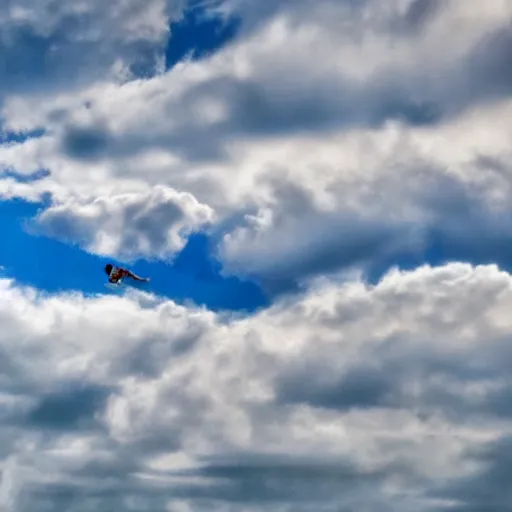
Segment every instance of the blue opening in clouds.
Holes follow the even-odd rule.
[[[9,169],[0,170],[0,179],[12,178],[18,182],[23,183],[31,183],[45,178],[49,176],[50,172],[45,169],[41,169],[34,172],[27,174],[23,174]]]
[[[0,266],[4,267],[2,274],[16,279],[19,284],[31,286],[50,293],[76,290],[87,294],[114,293],[106,287],[107,277],[104,271],[105,264],[112,260],[88,253],[76,245],[70,245],[54,239],[33,235],[25,229],[24,223],[34,217],[46,203],[28,203],[21,200],[0,201],[0,221],[2,228],[2,237],[0,241]],[[256,282],[222,275],[222,265],[212,257],[211,240],[204,234],[196,234],[190,238],[186,246],[171,263],[141,260],[128,267],[135,272],[151,278],[151,282],[141,284],[127,280],[135,287],[181,303],[192,302],[215,311],[223,310],[253,312],[258,309],[267,307],[280,295],[297,291],[289,288],[283,291],[266,294]],[[393,267],[403,270],[411,270],[424,264],[438,266],[453,261],[467,262],[473,264],[495,264],[507,271],[512,271],[512,236],[488,236],[484,244],[480,238],[455,239],[440,226],[434,228],[427,236],[421,249],[393,253],[387,257],[376,257],[367,269],[366,280],[374,285]]]
[[[0,203],[0,217],[3,235],[0,244],[0,264],[7,276],[15,278],[19,284],[33,286],[49,293],[77,290],[87,294],[112,293],[105,286],[108,280],[103,267],[111,260],[87,253],[75,245],[70,245],[41,236],[31,235],[24,227],[24,222],[32,218],[43,205],[13,200]],[[208,237],[198,234],[190,238],[188,244],[172,263],[140,261],[129,267],[135,272],[152,278],[149,284],[135,286],[182,303],[190,301],[213,310],[252,311],[268,305],[267,299],[258,284],[233,277],[226,277],[221,274],[221,265],[211,257]]]
[[[236,36],[241,20],[234,18],[226,19],[218,15],[214,15],[209,11],[192,7],[184,12],[183,19],[170,25],[171,34],[166,51],[166,66],[168,70],[185,57],[190,55],[193,60],[199,59],[221,48]]]
[[[432,229],[426,234],[422,250],[415,251],[400,251],[384,258],[378,258],[368,267],[365,278],[371,284],[377,284],[391,268],[396,268],[402,271],[411,271],[423,265],[429,265],[433,267],[444,265],[451,262],[460,262],[475,265],[496,265],[508,272],[512,272],[512,236],[508,236],[492,233],[485,239],[481,234],[472,238],[456,238],[448,231],[443,230],[443,225]]]
[[[22,143],[30,139],[42,137],[45,133],[45,130],[41,129],[37,129],[29,131],[21,132],[16,132],[8,131],[0,132],[0,144],[18,143],[16,144]]]

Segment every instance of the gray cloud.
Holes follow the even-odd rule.
[[[333,47],[344,48],[353,44],[351,59],[367,58],[364,50],[365,36],[392,37],[411,54],[403,62],[390,56],[362,78],[355,80],[348,62],[346,71],[339,62],[329,68],[305,74],[304,69],[317,63],[308,61],[308,48],[303,49],[304,59],[273,60],[270,54],[267,59],[254,57],[252,75],[242,79],[224,71],[211,73],[206,79],[192,82],[178,95],[170,94],[154,113],[156,122],[142,125],[138,118],[112,131],[104,119],[96,119],[83,126],[70,116],[57,131],[60,146],[65,154],[80,161],[100,160],[111,161],[133,157],[144,151],[159,149],[180,156],[188,163],[197,164],[229,160],[228,148],[234,140],[240,140],[312,134],[329,134],[361,128],[377,128],[391,120],[399,120],[409,126],[435,126],[479,105],[510,96],[510,82],[507,71],[510,51],[508,28],[496,22],[485,28],[475,29],[475,35],[461,54],[447,63],[430,57],[425,63],[422,56],[438,44],[432,24],[437,20],[450,19],[446,13],[449,7],[434,1],[415,0],[404,13],[384,9],[384,26],[379,26],[379,15],[367,16],[372,22],[364,21],[360,10],[377,11],[376,3],[368,2],[358,7],[348,4],[335,9],[330,1],[321,2],[306,19],[303,1],[297,5],[285,2],[276,7],[299,25],[308,19],[319,33],[327,22],[325,12],[334,12],[333,19],[352,20],[360,32],[357,37],[340,39],[333,27],[325,26]],[[207,123],[196,111],[203,101],[216,101],[225,107],[226,117]],[[426,43],[420,44],[415,30],[421,25]],[[451,55],[451,42],[446,40],[447,56]],[[360,39],[361,49],[354,42]],[[404,33],[402,25],[410,27]],[[96,112],[93,101],[90,110]]]
[[[71,127],[65,133],[63,139],[63,147],[67,154],[75,158],[82,159],[94,159],[106,155],[109,147],[109,135],[107,130],[100,127],[89,128]]]
[[[387,472],[359,470],[350,463],[342,461],[316,461],[312,458],[301,458],[284,454],[277,456],[264,456],[252,454],[241,454],[235,457],[227,457],[203,462],[202,468],[185,475],[190,476],[200,476],[218,484],[199,487],[176,486],[172,493],[177,497],[200,499],[216,500],[243,506],[253,506],[258,510],[278,505],[320,507],[324,506],[326,494],[334,501],[352,502],[354,506],[365,501],[375,504],[384,504],[385,499],[374,490]]]
[[[160,16],[178,16],[181,10],[181,3],[163,0],[152,0],[143,12],[135,1],[130,3],[91,1],[84,7],[49,0],[14,2],[9,0],[3,2],[0,11],[0,94],[4,95],[14,94],[53,93],[70,88],[80,87],[112,75],[114,64],[121,63],[136,76],[154,76],[159,57],[163,54],[167,40],[167,28]]]
[[[234,138],[238,139],[332,132],[337,129],[350,129],[356,127],[376,127],[388,120],[399,119],[413,125],[427,125],[439,121],[443,109],[425,97],[411,95],[390,77],[383,77],[364,87],[342,80],[334,75],[318,81],[303,78],[288,84],[266,83],[258,79],[242,80],[226,76],[213,79],[189,88],[181,97],[167,105],[168,113],[181,121],[176,128],[166,127],[164,132],[142,133],[131,129],[115,136],[108,131],[103,122],[99,121],[85,127],[80,127],[70,122],[63,128],[60,145],[66,154],[78,160],[88,160],[98,158],[124,158],[133,156],[143,150],[161,149],[173,152],[191,162],[214,161],[226,158],[225,146]],[[197,104],[212,99],[226,106],[228,113],[226,119],[206,125],[196,114]]]
[[[492,98],[501,97],[510,97],[512,94],[512,67],[511,63],[512,51],[512,35],[510,31],[510,27],[505,24],[495,29],[484,35],[480,41],[470,53],[467,65],[468,69],[468,88],[474,91],[481,96],[488,96]]]
[[[277,399],[284,404],[307,404],[315,408],[345,411],[381,408],[394,410],[405,407],[418,408],[418,412],[429,417],[441,414],[458,423],[471,423],[478,418],[511,418],[512,411],[507,398],[512,391],[512,380],[507,376],[506,362],[509,352],[509,337],[501,340],[488,340],[480,346],[440,354],[436,348],[430,349],[427,342],[419,348],[409,349],[406,340],[397,338],[384,340],[373,350],[369,350],[361,356],[362,362],[336,367],[329,358],[319,355],[304,362],[291,362],[276,381]],[[477,396],[468,391],[469,386],[483,386]],[[413,384],[419,381],[423,382],[421,391]],[[335,324],[332,320],[328,323],[335,329]],[[344,324],[340,318],[339,329]],[[449,347],[450,336],[445,341]],[[443,329],[441,322],[437,328]]]
[[[420,29],[434,16],[441,7],[441,2],[438,0],[415,0],[410,3],[404,18],[410,27],[415,30]]]
[[[0,454],[3,461],[0,504],[12,512],[30,510],[79,512],[111,509],[189,512],[193,510],[274,510],[438,512],[447,510],[443,500],[458,500],[460,510],[500,510],[511,505],[506,485],[510,460],[510,337],[511,277],[497,268],[456,265],[388,276],[374,287],[359,281],[342,285],[345,270],[378,271],[405,257],[421,261],[428,249],[437,248],[439,259],[495,260],[507,265],[512,242],[509,207],[489,203],[488,191],[467,186],[430,163],[417,172],[371,176],[366,184],[364,158],[353,158],[359,181],[343,196],[343,163],[335,162],[322,188],[311,185],[323,169],[310,169],[311,181],[292,168],[285,178],[266,154],[253,165],[269,165],[272,178],[250,175],[249,186],[268,192],[271,215],[254,229],[254,219],[241,220],[246,211],[259,212],[266,204],[259,196],[244,197],[229,211],[230,233],[238,244],[223,256],[233,270],[258,274],[276,292],[297,288],[305,278],[331,274],[333,282],[286,299],[250,318],[226,318],[137,295],[122,297],[40,296],[0,281]],[[73,169],[73,160],[83,161],[108,175],[109,164],[123,177],[119,162],[152,147],[172,151],[190,163],[228,163],[227,142],[250,143],[262,139],[378,128],[390,118],[433,130],[468,107],[509,94],[509,38],[497,22],[486,27],[477,47],[466,47],[453,69],[435,65],[439,61],[394,59],[359,81],[333,68],[315,75],[315,63],[307,53],[295,68],[252,56],[253,75],[243,79],[206,67],[206,76],[161,102],[157,117],[147,104],[149,122],[109,122],[111,111],[99,101],[88,106],[93,122],[87,123],[73,112],[51,118],[67,165]],[[41,229],[52,236],[81,244],[86,250],[129,257],[167,257],[183,246],[183,233],[211,217],[209,207],[166,186],[139,193],[69,199],[52,205],[36,219]],[[95,72],[108,70],[114,54],[141,74],[160,38],[118,43],[113,29],[111,40],[56,49],[56,62],[49,61],[49,81],[66,82],[64,67],[78,49],[89,51],[70,73],[104,50]],[[404,51],[413,46],[416,30],[424,36],[446,11],[442,2],[415,0],[401,14],[363,17],[372,21],[353,24],[353,35],[390,34]],[[44,59],[55,43],[88,31],[87,16],[71,29],[57,25],[42,34],[32,28],[14,32],[19,49],[0,62],[15,68],[12,86],[30,59]],[[281,11],[298,28],[309,8],[315,27],[329,29],[329,2],[252,2],[254,30]],[[507,183],[508,162],[491,153],[467,156]],[[222,103],[228,116],[207,124],[193,109],[202,100]],[[356,22],[363,11],[386,3],[344,2]],[[333,190],[333,207],[327,212],[313,192]],[[360,204],[355,197],[358,187],[372,189]],[[479,463],[478,475],[468,473],[468,464]],[[34,83],[43,70],[34,66]],[[341,42],[333,36],[331,49]]]
[[[348,370],[342,375],[329,376],[324,373],[325,369],[320,366],[319,368],[308,368],[283,378],[278,385],[278,395],[283,402],[294,403],[307,403],[315,407],[338,409],[364,408],[383,407],[390,405],[390,395],[397,391],[396,387],[398,383],[396,376],[386,368],[382,369],[362,366]]]
[[[12,461],[4,466],[0,500],[17,512],[38,503],[42,510],[92,511],[112,506],[120,510],[235,510],[359,510],[365,507],[394,511],[440,512],[444,505],[433,501],[457,497],[474,507],[486,499],[477,486],[467,491],[472,476],[466,472],[466,461],[482,463],[481,475],[499,489],[500,473],[489,468],[506,466],[485,438],[489,429],[504,440],[511,435],[502,420],[511,417],[505,398],[510,394],[508,320],[502,314],[512,303],[510,276],[491,267],[475,269],[460,264],[437,269],[420,269],[410,274],[390,276],[374,288],[358,284],[328,285],[274,306],[249,318],[219,318],[207,311],[186,309],[154,299],[153,307],[147,307],[148,297],[125,297],[35,296],[1,282],[2,346],[19,365],[13,378],[33,383],[24,387],[25,406],[0,427],[1,457]],[[19,398],[12,387],[2,386],[0,409]],[[495,504],[506,506],[506,500],[498,496]]]
[[[332,135],[364,128],[380,129],[387,121],[400,119],[404,125],[434,130],[466,110],[498,97],[508,96],[507,60],[509,45],[507,30],[492,16],[481,26],[474,19],[467,22],[468,39],[454,62],[447,21],[462,6],[422,0],[411,1],[403,11],[377,2],[343,2],[338,5],[328,0],[320,2],[279,2],[273,7],[268,1],[254,8],[269,23],[279,10],[293,29],[309,26],[323,52],[335,46],[347,52],[347,58],[328,67],[319,67],[318,55],[297,36],[298,58],[291,59],[277,47],[267,53],[257,50],[257,43],[241,39],[222,59],[202,62],[197,68],[207,70],[204,79],[190,79],[187,69],[140,84],[140,96],[131,95],[137,86],[117,90],[140,108],[141,116],[121,114],[122,104],[113,106],[95,90],[89,101],[82,97],[76,109],[56,103],[65,113],[60,120],[49,115],[58,149],[73,160],[100,167],[113,181],[127,177],[159,183],[167,180],[178,190],[188,190],[201,195],[200,201],[217,209],[238,222],[238,228],[246,229],[242,216],[249,209],[262,207],[262,201],[248,192],[239,195],[239,204],[225,204],[238,183],[252,182],[254,171],[223,171],[233,163],[231,149],[258,143],[262,139]],[[341,205],[328,213],[317,207],[307,206],[300,223],[292,215],[293,189],[303,185],[290,174],[271,183],[277,204],[272,206],[276,227],[261,239],[267,250],[250,239],[238,258],[226,258],[227,266],[241,273],[261,273],[269,290],[294,289],[302,278],[362,264],[370,274],[402,258],[421,259],[420,251],[411,249],[411,244],[443,245],[449,258],[464,252],[466,259],[480,261],[495,253],[509,237],[505,224],[487,211],[486,199],[477,199],[468,212],[489,244],[477,244],[466,228],[462,210],[457,212],[450,205],[416,196],[432,220],[415,223],[406,219],[372,218]],[[91,223],[72,208],[46,211],[47,233],[96,249],[101,215]],[[150,218],[136,218],[132,232],[125,230],[116,248],[124,252],[143,241],[152,249],[137,251],[152,256],[168,255],[169,240]],[[400,49],[395,56],[385,45],[375,49],[375,66],[358,77],[353,62],[369,56],[366,46],[374,38],[393,37]],[[169,172],[145,173],[147,163],[129,170],[131,160],[153,151],[179,163],[168,163]],[[237,56],[247,59],[250,71],[243,77],[233,72],[225,62]],[[431,55],[438,43],[436,29],[446,38],[446,62]],[[214,120],[206,121],[200,107],[211,102],[224,112]],[[179,211],[167,206],[167,211],[151,211],[170,223],[179,222]],[[390,178],[380,196],[397,194],[401,178]],[[333,21],[353,22],[355,32],[341,36]],[[234,2],[231,7],[252,17],[250,5]],[[404,24],[424,30],[422,37],[403,29]],[[88,177],[69,176],[68,188]],[[436,194],[445,185],[433,183],[427,193]],[[216,167],[209,176],[197,167]],[[72,169],[74,163],[67,160],[57,166]],[[275,244],[284,258],[269,253]],[[456,203],[462,208],[466,199],[456,196]],[[344,170],[333,161],[333,174]],[[396,203],[408,201],[406,193],[396,199]],[[343,180],[336,184],[333,176],[332,188],[343,187]],[[291,48],[297,35],[290,29]],[[426,163],[435,169],[432,174],[442,174],[434,164]],[[266,186],[265,180],[256,180],[258,187]],[[83,120],[86,103],[88,122]],[[257,165],[275,165],[271,160]],[[280,250],[287,237],[290,243]]]
[[[480,448],[476,448],[467,454],[468,460],[480,466],[473,475],[448,482],[438,490],[432,491],[433,496],[453,501],[455,505],[450,507],[440,508],[438,512],[445,512],[450,509],[456,512],[502,512],[509,509],[512,505],[512,493],[508,484],[511,475],[512,451],[512,439],[508,437],[503,437]]]
[[[110,389],[106,389],[96,386],[88,386],[84,387],[73,385],[67,385],[64,391],[49,394],[40,398],[37,405],[29,414],[27,418],[27,423],[33,428],[52,428],[70,430],[78,426],[82,423],[90,425],[94,420],[94,416],[96,412],[100,412],[106,399],[110,393]]]
[[[278,294],[299,288],[309,278],[343,270],[360,270],[371,280],[378,279],[387,268],[397,265],[412,266],[428,260],[434,264],[444,261],[467,261],[475,263],[497,262],[507,268],[511,267],[512,232],[511,228],[512,210],[505,204],[492,206],[488,203],[485,187],[467,185],[441,170],[421,165],[405,179],[399,179],[393,184],[384,182],[382,191],[376,185],[375,200],[370,206],[378,211],[370,216],[363,208],[359,213],[340,204],[336,210],[322,211],[315,203],[312,194],[301,185],[271,178],[264,183],[273,187],[272,221],[262,229],[251,221],[239,221],[228,235],[221,240],[219,252],[229,272],[248,274],[259,279],[271,293]],[[493,160],[477,158],[478,168],[494,167],[492,171],[507,186],[508,167]],[[394,202],[391,198],[399,195],[395,200],[407,207],[418,208],[422,213],[415,218],[393,213]]]

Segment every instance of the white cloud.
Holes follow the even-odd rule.
[[[64,506],[80,511],[115,506],[118,510],[143,509],[163,510],[172,506],[214,510],[215,503],[225,510],[267,510],[287,506],[330,510],[334,507],[437,511],[444,510],[435,500],[465,499],[470,506],[486,505],[464,494],[481,479],[499,485],[491,476],[506,463],[492,451],[510,437],[508,396],[512,384],[507,367],[512,297],[512,277],[493,266],[476,268],[455,264],[435,269],[424,267],[410,273],[391,273],[375,288],[356,282],[341,285],[322,283],[303,297],[290,299],[250,318],[222,320],[206,310],[193,310],[141,295],[87,298],[76,295],[45,297],[2,280],[0,298],[3,391],[13,404],[0,429],[4,458],[20,486],[13,493],[7,479],[1,495],[14,501],[13,510],[30,507],[38,500],[50,510]],[[497,491],[496,502],[505,508],[510,503]]]
[[[512,276],[495,268],[458,264],[391,274],[372,288],[337,269],[372,270],[403,253],[418,257],[431,241],[440,243],[447,258],[503,260],[512,248],[510,158],[512,147],[508,21],[512,6],[507,0],[480,2],[421,0],[219,2],[218,9],[243,15],[242,37],[212,57],[159,72],[170,17],[178,16],[183,3],[152,0],[140,8],[131,1],[72,3],[4,2],[0,10],[0,66],[19,69],[0,84],[4,128],[17,131],[45,128],[44,137],[0,146],[0,168],[26,175],[45,168],[51,172],[46,178],[24,184],[10,173],[0,180],[0,197],[35,199],[50,191],[53,203],[36,218],[36,228],[97,253],[125,258],[170,256],[183,247],[188,233],[208,223],[227,271],[257,274],[278,291],[315,276],[305,294],[288,297],[250,318],[232,318],[139,294],[116,297],[48,296],[0,279],[0,457],[1,463],[0,506],[10,510],[161,510],[181,512],[192,510],[379,510],[439,512],[512,506],[503,475],[511,460],[509,349]]]
[[[213,214],[210,208],[197,202],[193,196],[187,193],[179,193],[166,187],[155,187],[145,193],[136,193],[105,196],[87,200],[70,199],[63,204],[51,206],[40,213],[35,220],[35,228],[47,235],[81,244],[88,251],[103,255],[114,256],[125,259],[134,259],[142,257],[167,259],[182,249],[186,241],[186,236],[212,222]]]

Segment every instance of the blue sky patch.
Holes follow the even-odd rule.
[[[227,44],[236,36],[240,23],[240,19],[225,19],[220,16],[204,10],[191,7],[184,12],[183,19],[170,25],[171,34],[166,51],[166,68],[169,69],[184,58],[191,56],[193,60],[198,60],[218,50]]]
[[[15,143],[17,144],[22,143],[30,139],[42,137],[45,133],[45,129],[36,129],[34,130],[17,132],[9,131],[0,131],[0,144],[8,144]]]
[[[46,169],[41,169],[31,173],[27,174],[20,173],[9,169],[5,169],[0,171],[0,179],[6,179],[11,178],[21,183],[31,183],[43,179],[47,177],[52,173]]]
[[[88,253],[76,245],[69,245],[50,238],[29,234],[23,224],[36,215],[42,204],[29,203],[19,200],[0,202],[0,216],[3,233],[0,249],[0,263],[5,269],[6,276],[14,277],[20,284],[32,286],[51,293],[76,290],[89,294],[111,293],[105,286],[107,279],[104,269],[105,264],[113,260]],[[221,264],[212,258],[208,239],[205,235],[199,234],[192,237],[184,249],[172,263],[140,261],[129,267],[134,272],[151,278],[151,283],[138,286],[145,290],[181,303],[190,301],[213,310],[253,311],[268,304],[268,300],[257,284],[234,277],[226,277],[221,274]]]

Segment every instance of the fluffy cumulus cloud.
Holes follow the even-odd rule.
[[[67,241],[80,243],[88,250],[98,254],[112,256],[130,260],[139,257],[159,257],[166,260],[184,247],[185,236],[212,221],[212,209],[198,203],[192,195],[185,193],[178,193],[173,190],[162,187],[156,187],[147,193],[115,195],[94,198],[88,201],[72,199],[63,204],[52,206],[40,213],[36,219],[35,230]]]
[[[512,385],[509,369],[512,292],[512,277],[493,266],[482,267],[455,264],[435,269],[424,267],[408,273],[391,272],[374,288],[360,283],[317,283],[306,295],[279,303],[250,318],[228,318],[144,295],[84,298],[80,295],[43,296],[3,279],[0,298],[2,369],[2,480],[0,496],[4,510],[140,510],[414,510],[437,512],[450,510],[505,509],[512,505],[504,476],[510,460],[510,408],[508,400]]]

